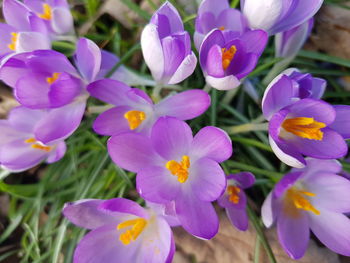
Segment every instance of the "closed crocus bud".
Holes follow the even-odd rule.
[[[162,84],[175,84],[182,81],[193,73],[197,63],[197,59],[191,49],[191,41],[188,32],[184,31],[184,27],[180,16],[175,7],[168,2],[166,2],[156,11],[151,20],[151,21],[144,29],[141,36],[141,43],[144,59],[157,83]]]
[[[314,24],[314,19],[312,18],[300,25],[284,32],[276,34],[275,39],[276,57],[284,57],[284,58],[296,56],[299,51],[305,43],[310,34]]]
[[[306,1],[292,0],[288,1],[282,0],[268,0],[264,1],[256,0],[245,0],[241,2],[241,10],[248,20],[250,27],[254,29],[262,29],[266,31],[271,35],[288,30],[300,25],[313,17],[320,8],[324,0],[312,0]]]

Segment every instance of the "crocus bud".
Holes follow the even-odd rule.
[[[144,59],[150,70],[154,79],[160,84],[175,84],[182,81],[193,73],[197,63],[197,59],[191,49],[191,41],[188,32],[184,31],[184,27],[180,16],[175,7],[168,2],[166,2],[156,11],[148,25],[144,29],[141,36],[141,43]]]
[[[266,31],[271,35],[291,29],[302,24],[314,16],[320,8],[324,0],[312,0],[306,1],[292,0],[288,1],[278,0],[268,0],[264,1],[258,0],[245,0],[241,2],[241,10],[248,20],[249,26],[254,29],[262,29]]]

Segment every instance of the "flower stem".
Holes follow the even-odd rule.
[[[235,88],[231,90],[227,91],[222,101],[222,103],[226,104],[230,104],[230,103],[237,93],[237,92],[239,89],[239,87],[238,87],[236,88]]]
[[[278,75],[290,65],[290,64],[294,59],[294,57],[287,57],[275,64],[274,65],[273,67],[263,80],[262,83],[266,86]]]
[[[230,134],[234,134],[250,132],[255,131],[267,131],[268,129],[268,123],[266,122],[264,123],[250,123],[234,126],[228,127],[224,127],[224,131],[225,130]]]

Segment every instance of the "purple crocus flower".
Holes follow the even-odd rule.
[[[214,29],[229,30],[242,33],[247,30],[247,22],[245,18],[238,9],[230,8],[229,0],[205,0],[201,2],[199,7],[195,25],[196,30],[194,36],[194,40],[197,50],[200,50],[200,46],[204,39],[207,34]]]
[[[232,153],[232,146],[231,141],[225,132],[215,127],[206,127],[202,129],[193,137],[191,128],[184,122],[172,117],[161,117],[154,125],[150,136],[134,133],[125,133],[112,137],[108,142],[108,151],[113,161],[119,166],[130,171],[137,173],[136,182],[138,191],[145,200],[156,203],[167,204],[173,200],[175,208],[175,212],[180,223],[187,231],[195,236],[207,239],[211,238],[218,232],[218,218],[211,203],[220,197],[226,186],[226,180],[225,175],[219,164],[229,158]]]
[[[238,229],[245,232],[248,228],[248,224],[249,220],[246,212],[247,200],[244,189],[251,187],[255,182],[255,178],[253,174],[248,172],[243,172],[236,174],[232,174],[227,177],[227,185],[225,193],[218,199],[218,204],[226,210],[226,213],[232,224]]]
[[[249,74],[255,67],[261,54],[265,47],[267,42],[267,36],[266,32],[259,30],[248,31],[242,34],[240,32],[228,31],[223,31],[219,29],[215,29],[205,37],[200,49],[200,63],[208,84],[219,90],[228,90],[236,88],[241,84],[240,80]]]
[[[51,119],[57,121],[51,123],[50,130],[56,135],[52,135],[56,138],[62,137],[72,133],[78,127],[83,116],[88,95],[85,86],[96,78],[101,67],[101,53],[99,48],[92,41],[82,38],[77,44],[77,50],[75,55],[76,69],[64,55],[58,52],[51,50],[39,50],[27,53],[17,54],[7,61],[0,71],[0,78],[8,85],[14,88],[15,98],[24,106],[34,109],[50,109],[51,114],[56,115]],[[40,140],[44,142],[54,140],[49,133]]]
[[[262,29],[269,33],[269,35],[273,35],[277,33],[289,30],[302,24],[314,16],[320,8],[324,0],[314,0],[306,1],[292,0],[288,1],[282,0],[268,0],[264,1],[250,0],[243,0],[241,3],[241,9],[248,21],[250,27],[254,29]]]
[[[279,240],[285,251],[294,259],[298,259],[303,256],[307,248],[310,235],[309,228],[323,244],[335,252],[346,256],[350,256],[350,221],[344,213],[350,213],[350,182],[346,179],[338,175],[342,168],[340,164],[334,160],[327,160],[307,159],[305,169],[293,169],[291,173],[286,174],[267,197],[262,208],[262,218],[266,227],[270,227],[276,221]]]
[[[155,104],[152,101],[146,93],[139,89],[132,88],[121,82],[115,80],[103,79],[92,83],[88,86],[88,90],[92,96],[108,103],[116,106],[101,114],[96,120],[93,125],[94,129],[98,134],[111,136],[130,131],[141,132],[148,135],[153,125],[160,116],[170,116],[175,117],[181,120],[188,120],[197,117],[207,110],[210,104],[210,96],[205,92],[201,90],[191,90],[170,96]]]
[[[299,51],[305,43],[310,34],[313,27],[314,21],[313,17],[307,21],[300,25],[289,30],[276,34],[275,38],[276,56],[277,57],[292,58],[296,56]]]
[[[91,230],[79,243],[74,253],[73,263],[105,263],[124,262],[145,263],[143,262],[155,263],[164,262],[171,263],[175,250],[175,246],[171,229],[164,217],[153,210],[143,208],[138,204],[130,200],[119,198],[108,200],[88,199],[66,204],[63,210],[64,216],[75,225]]]
[[[145,61],[151,72],[154,79],[160,84],[175,84],[182,81],[193,73],[197,63],[197,59],[191,48],[191,40],[188,32],[184,31],[184,27],[180,16],[174,6],[168,2],[165,2],[154,14],[149,24],[144,29],[141,36],[141,42],[142,50]]]
[[[319,99],[322,95],[324,90],[324,81],[319,79],[315,79],[308,75],[304,75],[295,71],[290,76],[283,74],[279,76],[270,84],[265,93],[262,104],[264,117],[269,121],[269,133],[270,145],[279,159],[289,165],[294,167],[301,168],[306,164],[303,156],[308,156],[320,159],[336,159],[345,156],[348,150],[345,140],[349,138],[350,117],[350,107],[343,105],[333,106]],[[321,86],[314,86],[318,82]]]
[[[64,138],[59,138],[54,141],[44,143],[37,137],[43,129],[47,129],[47,125],[50,125],[48,117],[49,117],[50,113],[43,111],[29,109],[22,106],[12,109],[7,120],[0,120],[0,127],[1,131],[0,138],[0,164],[2,168],[15,172],[26,170],[35,166],[45,160],[49,163],[55,162],[61,159],[65,153],[66,149]]]

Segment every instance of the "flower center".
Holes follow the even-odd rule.
[[[42,14],[38,14],[39,17],[46,20],[51,20],[52,18],[52,11],[50,5],[49,5],[45,3],[43,5],[43,12]]]
[[[229,49],[223,48],[222,49],[222,65],[224,70],[226,70],[230,65],[237,51],[237,49],[235,45],[232,45]]]
[[[323,138],[323,132],[319,129],[327,127],[324,123],[315,121],[314,118],[302,117],[296,117],[298,118],[293,118],[285,120],[282,125],[283,128],[287,131],[302,138],[317,140],[322,140]]]
[[[18,40],[18,33],[14,32],[12,32],[11,35],[12,35],[11,40],[11,44],[8,44],[8,48],[14,51],[16,50],[16,44]]]
[[[184,155],[181,162],[178,162],[174,160],[169,161],[166,163],[166,167],[171,173],[173,175],[177,176],[180,183],[184,183],[187,181],[189,174],[188,170],[190,167],[190,160],[189,156]]]
[[[239,194],[241,191],[241,189],[239,187],[235,186],[228,186],[227,189],[227,191],[229,195],[229,201],[235,204],[238,204],[240,199]]]
[[[320,211],[315,208],[309,201],[307,198],[308,197],[313,197],[317,196],[313,193],[305,191],[299,190],[297,190],[292,188],[287,190],[286,196],[288,200],[292,201],[292,202],[297,209],[301,209],[306,211],[310,211],[317,215],[321,214],[320,213]]]
[[[142,111],[132,110],[133,111],[129,111],[124,114],[124,118],[128,121],[130,129],[133,130],[139,127],[146,118],[146,114]]]
[[[117,225],[117,230],[128,228],[124,233],[120,234],[119,239],[124,245],[128,245],[132,242],[135,241],[142,232],[146,226],[147,224],[147,220],[143,218],[137,218],[139,219],[128,220],[121,223]]]
[[[218,28],[220,29],[218,30],[224,31],[226,29],[224,28],[226,27],[222,26]]]
[[[30,146],[35,149],[41,150],[46,152],[50,152],[52,149],[52,147],[50,146],[45,145],[41,143],[34,138],[30,138],[24,141],[24,142],[32,145]]]
[[[46,79],[47,83],[51,84],[50,85],[54,83],[59,77],[61,73],[56,73],[56,72],[52,74],[52,77],[47,77]]]

